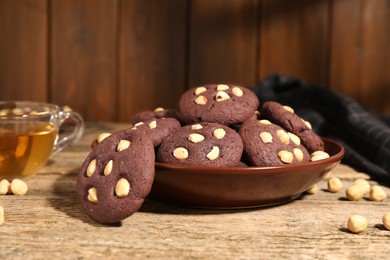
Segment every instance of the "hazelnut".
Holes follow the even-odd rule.
[[[386,229],[390,230],[390,212],[389,212],[385,214],[382,219],[383,224]]]
[[[10,191],[11,189],[12,194],[17,195],[25,195],[27,193],[28,189],[28,188],[27,184],[23,181],[19,179],[13,179],[10,186]]]
[[[1,226],[4,222],[5,218],[4,214],[4,210],[2,206],[0,206],[0,224]]]
[[[341,190],[343,186],[341,180],[337,177],[333,177],[329,179],[327,183],[328,185],[328,191],[332,193],[336,193]]]
[[[307,190],[306,189],[306,193],[311,194],[316,194],[318,191],[318,187],[316,184],[314,185]]]
[[[355,184],[351,186],[346,190],[346,195],[348,199],[348,200],[353,201],[357,201],[363,198],[364,194],[364,193],[363,189],[359,186]]]
[[[360,215],[359,215],[353,214],[355,215],[350,216],[348,220],[347,225],[348,230],[352,232],[353,233],[360,233],[364,231],[368,225],[368,222],[366,218]]]
[[[369,192],[371,187],[370,183],[367,180],[361,178],[357,179],[354,183],[354,184],[359,186],[363,193],[365,194]]]
[[[10,182],[6,179],[4,179],[0,181],[0,195],[5,195],[10,192]]]
[[[377,185],[372,185],[370,189],[369,196],[370,200],[378,202],[384,200],[387,196],[387,195],[381,187]]]

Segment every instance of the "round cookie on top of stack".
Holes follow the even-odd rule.
[[[235,85],[217,84],[210,84],[203,86],[192,88],[185,92],[181,97],[178,105],[179,107],[179,118],[186,124],[190,124],[200,122],[212,122],[227,125],[233,125],[240,124],[254,115],[259,105],[259,100],[255,94],[247,88]]]

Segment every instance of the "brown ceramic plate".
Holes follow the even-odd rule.
[[[336,142],[329,139],[323,138],[325,145],[325,150],[331,157],[323,160],[296,165],[291,165],[272,167],[206,167],[188,166],[160,163],[156,163],[155,168],[156,169],[155,178],[150,196],[153,199],[184,206],[208,208],[245,208],[267,206],[289,202],[296,198],[313,185],[322,179],[324,175],[337,165],[341,160],[344,154],[344,150],[342,146]]]

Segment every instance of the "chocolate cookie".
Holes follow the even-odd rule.
[[[159,107],[150,112],[149,110],[140,112],[134,115],[131,120],[131,124],[134,125],[139,122],[144,122],[153,119],[169,118],[173,118],[178,119],[178,113],[176,110],[172,109],[165,109],[161,107]]]
[[[224,125],[216,123],[207,123],[203,122],[201,123],[184,126],[163,141],[158,150],[157,159],[160,162],[179,164],[202,166],[235,166],[239,164],[243,149],[243,144],[241,139],[237,132]]]
[[[144,122],[140,122],[136,123],[132,129],[133,130],[139,131],[145,134],[149,134],[151,138],[154,146],[156,147],[161,144],[162,141],[168,136],[175,131],[181,127],[179,121],[173,118],[163,118],[159,119],[151,119],[147,120]]]
[[[155,158],[154,149],[151,141],[148,136],[136,131],[123,130],[112,134],[107,137],[92,150],[83,163],[77,178],[76,190],[83,209],[87,215],[97,222],[104,224],[116,223],[131,215],[137,211],[150,191],[154,177],[154,164]]]
[[[282,104],[272,101],[268,101],[263,104],[261,108],[261,113],[262,117],[266,118],[282,127],[288,131],[295,134],[301,139],[302,143],[307,149],[311,153],[315,151],[324,151],[324,144],[320,137],[312,130],[310,124],[304,120],[294,113],[294,111],[291,107],[280,105]]]
[[[300,138],[294,134],[288,132],[281,127],[266,120],[247,120],[240,128],[239,132],[244,144],[244,156],[247,162],[255,166],[276,166],[306,162],[310,161],[310,156],[307,150],[300,143]]]
[[[188,124],[199,122],[211,122],[220,123],[226,125],[231,125],[240,124],[252,116],[259,105],[259,101],[256,95],[250,90],[244,87],[231,85],[219,84],[211,84],[193,88],[185,92],[181,97],[179,103],[179,116],[182,121]]]

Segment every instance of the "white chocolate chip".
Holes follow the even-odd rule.
[[[87,199],[92,202],[95,203],[99,202],[98,201],[97,191],[95,187],[93,187],[88,190],[88,194]]]
[[[156,128],[157,127],[157,123],[156,120],[154,120],[148,124],[149,128],[152,129]]]
[[[198,87],[197,89],[196,87],[195,94],[196,96],[197,94],[197,96],[202,93],[206,91],[207,89],[204,87]]]
[[[4,222],[5,218],[4,214],[4,210],[2,206],[0,206],[0,224],[1,226]]]
[[[278,130],[277,129],[276,134],[281,141],[285,144],[288,145],[290,142],[290,137],[286,131],[284,130],[280,130],[282,129]]]
[[[144,124],[144,122],[138,122],[133,126],[137,127]]]
[[[213,131],[213,135],[216,139],[220,139],[224,138],[225,134],[226,136],[226,132],[225,130],[221,128],[218,128]]]
[[[121,178],[117,183],[115,187],[115,193],[117,197],[124,197],[128,195],[131,189],[130,184],[125,178]]]
[[[160,107],[158,107],[154,109],[154,112],[160,112],[164,111],[164,108]]]
[[[188,140],[193,143],[197,143],[202,141],[206,138],[203,135],[195,133],[193,133],[188,136]]]
[[[304,157],[304,155],[301,149],[297,148],[294,148],[293,151],[295,157],[298,161],[302,161]]]
[[[206,97],[205,97],[201,95],[195,98],[195,103],[199,105],[204,105],[208,102],[207,101]]]
[[[10,182],[6,179],[4,179],[0,181],[0,195],[5,195],[10,192]]]
[[[111,174],[113,167],[113,160],[110,160],[106,165],[104,169],[104,175],[107,176],[110,174]]]
[[[87,176],[90,177],[95,173],[96,169],[96,159],[95,159],[91,161],[88,166],[86,172]]]
[[[273,138],[271,134],[268,132],[261,132],[259,135],[259,136],[261,139],[263,143],[272,143]]]
[[[27,193],[28,189],[28,188],[27,184],[23,181],[19,179],[13,179],[10,186],[10,190],[12,194],[17,195],[25,195]]]
[[[226,92],[222,91],[218,91],[215,97],[216,101],[219,102],[230,99],[230,97]]]
[[[238,97],[239,97],[243,96],[243,92],[241,88],[237,87],[234,87],[232,90],[232,94]]]
[[[272,124],[269,120],[263,119],[258,121],[261,123],[259,124],[267,125],[271,125]]]
[[[203,128],[204,127],[200,124],[193,124],[195,125],[191,125],[191,130],[198,130]]]
[[[214,160],[218,158],[219,156],[220,150],[218,146],[213,146],[212,149],[206,156],[209,160]]]
[[[291,107],[286,105],[282,107],[284,108],[284,109],[292,113],[294,113],[294,109]]]
[[[316,151],[311,154],[311,161],[316,161],[325,159],[330,157],[329,154],[323,151]]]
[[[278,155],[279,159],[283,162],[289,164],[293,162],[293,154],[291,152],[284,150],[280,150],[282,151],[279,151],[277,155]]]
[[[296,135],[290,132],[288,132],[288,134],[291,140],[298,146],[301,144],[300,138]]]
[[[187,159],[189,155],[188,150],[182,147],[177,147],[179,148],[175,148],[173,152],[174,157],[181,160]]]
[[[120,152],[129,148],[131,144],[132,143],[128,140],[121,140],[118,144],[116,149],[119,153]]]
[[[223,91],[229,89],[229,86],[225,84],[219,84],[217,87],[217,91]]]

